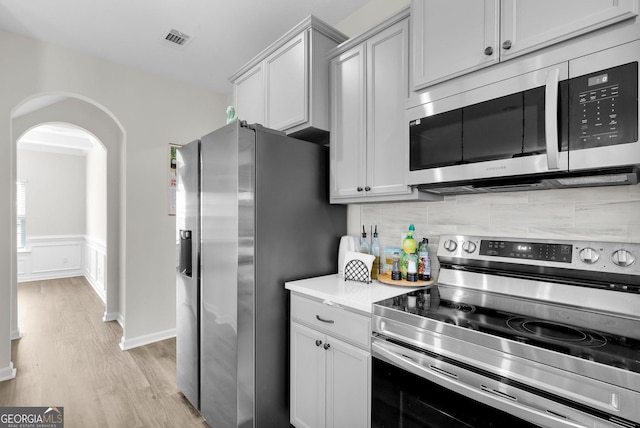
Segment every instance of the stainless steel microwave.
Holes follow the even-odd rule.
[[[406,111],[409,128],[408,184],[424,190],[439,193],[464,193],[637,183],[640,160],[640,143],[638,139],[638,101],[640,41],[635,41],[472,89],[411,108]]]

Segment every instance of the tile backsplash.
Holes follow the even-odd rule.
[[[465,234],[507,237],[559,239],[564,238],[586,240],[632,242],[640,242],[640,189],[640,185],[531,191],[488,194],[447,196],[442,202],[420,202],[349,205],[348,234],[360,236],[364,224],[369,237],[370,225],[377,225],[381,247],[401,247],[401,236],[412,222],[415,226],[417,239],[429,238],[434,274],[439,270],[435,254],[440,234]]]

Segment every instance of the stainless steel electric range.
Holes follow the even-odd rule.
[[[373,338],[372,427],[379,427],[595,427],[640,427],[640,244],[581,241],[568,241],[447,235],[440,237],[437,255],[440,265],[438,281],[434,286],[374,304],[372,318]]]

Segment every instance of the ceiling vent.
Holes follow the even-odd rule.
[[[177,30],[173,29],[165,36],[165,40],[176,44],[181,46],[183,45],[189,40],[190,36],[183,33]]]

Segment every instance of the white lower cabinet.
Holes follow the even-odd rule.
[[[369,318],[341,308],[327,307],[322,303],[298,296],[292,296],[292,318],[290,334],[291,370],[290,399],[290,422],[297,428],[366,428],[370,427],[371,355],[368,347],[356,346],[350,343],[369,343],[370,329],[365,337],[361,337],[365,327],[370,325]],[[356,324],[361,324],[355,328],[339,327],[355,320]],[[330,334],[333,329],[342,332],[336,335]],[[352,333],[360,336],[349,340]],[[338,335],[346,337],[338,339]]]

